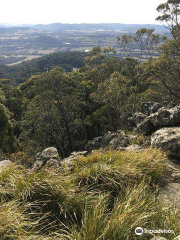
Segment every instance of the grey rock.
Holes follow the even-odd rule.
[[[4,161],[0,161],[0,173],[3,169],[4,170],[12,164],[13,163],[9,160],[2,160]]]
[[[174,106],[174,105],[168,102],[159,103],[157,102],[145,102],[141,103],[141,113],[142,113],[148,116],[152,114],[157,112],[159,109],[164,107],[165,108],[173,108]]]
[[[160,191],[159,198],[160,202],[162,202],[165,207],[174,207],[174,206],[180,210],[180,184],[178,183],[169,183]]]
[[[151,113],[156,113],[159,109],[164,108],[170,109],[176,106],[174,105],[176,104],[172,104],[174,103],[164,101],[163,103],[155,103],[153,107],[151,109]]]
[[[138,126],[138,131],[141,132],[146,135],[151,135],[156,129],[157,131],[157,127],[155,127],[151,120],[150,116],[148,117],[146,117]]]
[[[127,135],[122,135],[124,136],[117,137],[111,140],[111,141],[109,145],[112,149],[118,149],[120,147],[127,147],[129,143],[130,139]]]
[[[138,127],[138,130],[142,132],[147,135],[153,134],[152,133],[156,130],[157,130],[160,125],[161,127],[161,117],[165,122],[162,126],[171,126],[175,123],[173,122],[179,121],[178,118],[179,114],[179,110],[177,110],[177,106],[174,110],[174,105],[168,102],[159,103],[155,102],[142,102],[141,105],[140,112],[136,112],[134,115],[130,114],[126,114],[123,119],[123,121],[126,126],[129,130],[133,130],[133,129]],[[168,115],[174,114],[173,115],[173,119],[165,119],[169,110],[172,113]],[[167,125],[167,121],[168,123],[170,125]]]
[[[45,164],[45,168],[51,168],[58,169],[60,166],[60,162],[59,161],[55,159],[52,159],[46,162],[48,163]]]
[[[86,157],[88,154],[88,152],[86,151],[82,151],[80,152],[76,152],[70,153],[72,154],[68,157],[64,159],[63,160],[61,163],[61,164],[65,169],[72,170],[74,168],[75,164],[74,165],[74,160],[78,159],[78,157],[82,157],[82,156]]]
[[[139,146],[139,145],[133,144],[135,145],[131,145],[127,147],[126,146],[126,151],[130,151],[135,153],[139,153],[143,151],[144,149]]]
[[[141,123],[139,118],[139,123],[140,121],[139,125],[137,122],[138,129],[141,133],[142,132],[147,135],[150,135],[155,131],[160,128],[170,126],[180,126],[180,106],[177,106],[172,108],[164,107],[160,108],[156,113],[151,114],[145,118],[144,119]]]
[[[99,149],[102,147],[107,147],[111,141],[113,139],[118,137],[118,133],[113,133],[109,131],[110,132],[108,132],[103,136],[97,137],[95,138],[91,141],[89,141],[85,148],[86,151],[90,152],[94,150]]]
[[[143,151],[144,149],[139,146],[139,145],[133,144],[135,145],[131,145],[127,147],[121,147],[117,148],[117,150],[122,151],[130,151],[134,153],[139,153]]]
[[[180,124],[180,106],[176,106],[176,107],[170,109],[166,108],[163,108],[159,109],[157,113],[151,115],[151,122],[152,122],[154,126],[159,127],[170,126],[174,126]]]
[[[144,119],[148,116],[140,112],[136,112],[133,117],[133,119],[135,123],[137,126],[143,121],[144,121]]]
[[[106,133],[103,137],[102,141],[103,147],[104,147],[108,146],[112,139],[119,137],[118,136],[118,134],[117,133],[113,133],[109,131],[109,132]]]
[[[103,138],[101,135],[101,137],[97,137],[93,139],[93,140],[88,142],[88,143],[85,147],[85,149],[89,152],[93,151],[91,150],[99,149],[101,147]]]
[[[150,115],[152,112],[152,108],[156,105],[158,104],[154,102],[144,102],[142,103],[141,104],[141,113],[145,114],[146,115]]]
[[[172,156],[179,157],[180,157],[180,127],[173,127],[171,128],[163,128],[155,132],[151,137],[151,144],[152,146],[157,148],[161,148],[164,150],[169,151],[169,152]]]
[[[71,153],[71,156],[77,157],[82,156],[87,156],[88,154],[88,152],[86,151],[79,151],[77,152],[75,151]]]
[[[60,161],[62,160],[59,155],[57,149],[53,147],[52,147],[44,149],[42,152],[41,152],[37,154],[36,158],[36,162],[34,163],[33,170],[37,171],[41,169],[42,167],[46,165],[47,166],[56,168],[60,167]]]
[[[169,159],[167,159],[166,158],[165,163],[167,174],[163,177],[165,177],[166,180],[167,178],[167,182],[179,182],[180,180],[180,169],[179,165],[176,164],[178,163],[173,162]]]
[[[121,135],[122,136],[126,135],[124,131],[120,130],[117,130],[117,133],[119,137]]]

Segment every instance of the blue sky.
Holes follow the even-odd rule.
[[[156,7],[161,3],[165,2],[165,0],[98,0],[32,0],[2,0],[0,8],[1,9],[0,18],[0,23],[21,23],[19,24],[29,23],[33,24],[38,23],[44,23],[44,24],[57,22],[68,23],[157,23],[155,19],[157,15],[156,11]]]

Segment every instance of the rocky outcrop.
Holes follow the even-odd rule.
[[[164,108],[166,107],[161,108],[155,113],[148,116],[141,122],[138,125],[137,123],[138,129],[138,130],[146,134],[146,135],[150,135],[154,131],[158,129],[163,127],[176,126],[180,126],[180,106],[177,106],[173,108]]]
[[[163,108],[159,109],[157,113],[153,114],[150,116],[151,122],[152,122],[154,126],[158,127],[171,126],[180,125],[180,106],[176,106],[176,107],[170,109],[166,108]]]
[[[131,141],[137,137],[137,135],[129,135],[125,134],[125,132],[118,130],[120,131],[114,132],[116,133],[109,132],[103,136],[95,138],[86,145],[86,149],[89,153],[93,151],[94,150],[102,148],[107,148],[107,147],[111,149],[116,150],[122,149],[127,147],[130,145]]]
[[[4,161],[0,161],[0,173],[3,169],[4,170],[12,164],[13,163],[9,160],[2,160]]]
[[[152,146],[157,148],[161,148],[164,150],[169,151],[170,154],[175,157],[180,157],[180,127],[173,127],[169,128],[163,128],[155,132],[151,137],[151,144]]]
[[[60,167],[60,163],[62,160],[59,155],[57,149],[53,147],[52,147],[44,149],[42,152],[41,152],[37,154],[36,158],[36,162],[34,163],[33,170],[37,171],[41,169],[41,168],[45,166],[48,167],[52,168],[56,168]]]
[[[118,138],[118,133],[113,133],[109,131],[110,132],[108,132],[103,136],[97,137],[95,138],[91,141],[89,141],[85,148],[86,151],[91,152],[93,150],[98,149],[102,147],[107,147],[111,141],[113,139]]]
[[[145,127],[142,126],[142,129],[140,128],[141,131],[147,129],[146,124],[148,127],[149,121],[146,121],[150,118],[148,118],[150,115],[155,113],[160,109],[164,107],[165,108],[173,108],[173,105],[166,102],[162,103],[152,102],[145,102],[141,103],[140,111],[135,113],[134,115],[128,114],[124,117],[124,123],[130,131],[137,127],[144,121],[144,123]],[[148,135],[150,131],[148,129]]]
[[[140,112],[136,112],[133,116],[125,117],[124,122],[130,131],[134,128],[137,128],[139,132],[141,132],[145,134],[146,135],[151,135],[152,133],[160,128],[170,126],[180,126],[180,106],[175,106],[172,104],[166,102],[162,103],[150,102],[145,102],[141,104]]]
[[[141,105],[141,113],[142,113],[148,116],[152,114],[157,112],[160,109],[164,107],[165,108],[173,108],[174,106],[174,105],[168,102],[159,103],[157,102],[142,102]]]

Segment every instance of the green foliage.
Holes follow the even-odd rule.
[[[155,33],[155,29],[150,29],[142,28],[136,31],[135,35],[131,35],[133,34],[127,35],[128,34],[122,35],[121,39],[120,37],[117,38],[120,49],[122,49],[128,59],[129,58],[134,57],[133,55],[133,51],[137,49],[140,49],[140,55],[139,60],[141,61],[151,59],[156,55],[158,46],[167,38],[165,37]]]
[[[180,37],[180,4],[179,0],[169,0],[165,3],[160,4],[157,8],[157,10],[161,15],[157,17],[156,21],[157,20],[163,22],[167,25],[171,32],[173,37],[176,39]]]
[[[101,102],[105,104],[109,104],[115,111],[119,116],[119,119],[122,119],[124,113],[127,112],[128,104],[129,104],[128,99],[131,91],[130,87],[129,80],[121,74],[117,72],[118,73],[114,72],[110,77],[110,79],[107,79],[103,82],[98,85],[98,87],[97,91],[94,95],[94,99],[95,97],[96,101]]]
[[[12,126],[9,119],[8,115],[5,108],[1,103],[0,105],[0,149],[2,149],[4,153],[7,153],[15,151],[17,146],[16,145],[16,140],[13,134],[13,131]]]
[[[34,95],[32,99],[26,107],[24,114],[22,123],[23,129],[23,133],[22,137],[27,141],[27,145],[31,146],[31,142],[33,139],[34,144],[33,148],[37,150],[40,148],[44,148],[53,145],[57,147],[60,151],[63,157],[71,153],[73,149],[73,142],[75,142],[75,136],[78,140],[78,135],[82,133],[82,124],[79,118],[80,113],[79,108],[80,98],[78,93],[76,89],[76,83],[70,78],[68,74],[64,73],[62,69],[58,68],[47,73],[37,76],[36,80],[33,86],[30,90],[33,95]]]

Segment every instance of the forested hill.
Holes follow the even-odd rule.
[[[57,66],[59,66],[66,70],[66,71],[70,71],[74,68],[79,68],[83,66],[84,64],[84,58],[87,54],[86,53],[78,52],[57,52],[59,53],[54,53],[29,61],[20,63],[20,64],[12,66],[8,66],[0,65],[0,78],[7,78],[11,80],[16,84],[18,84],[22,83],[27,80],[30,76],[47,71],[48,71]]]

